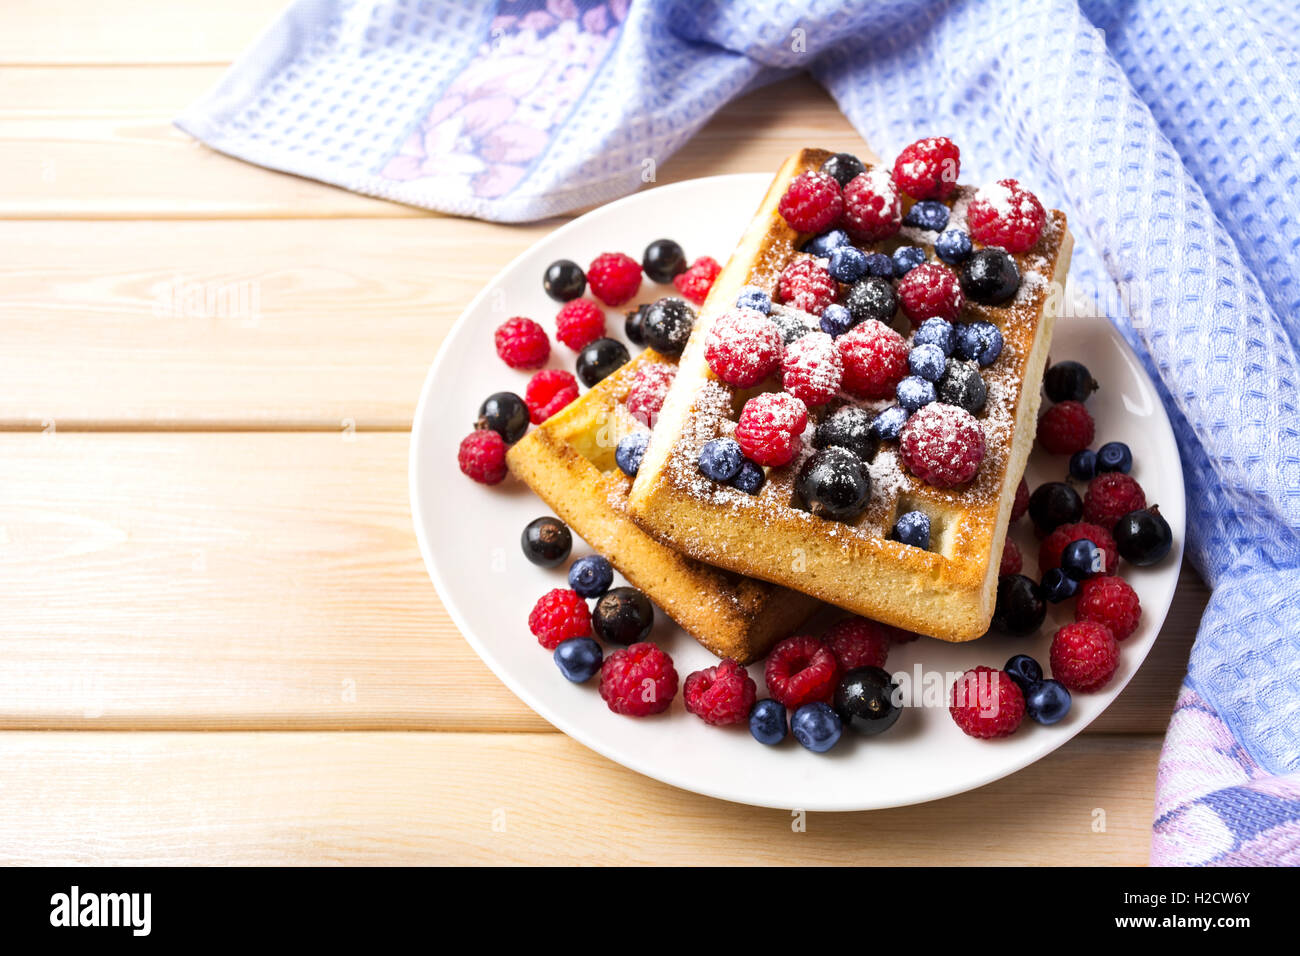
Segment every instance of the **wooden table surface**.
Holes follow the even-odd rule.
[[[178,5],[156,0],[9,0],[0,14],[0,452],[6,467],[0,506],[0,656],[0,863],[859,862],[867,839],[896,863],[1142,863],[1147,858],[1155,762],[1207,592],[1188,568],[1154,653],[1105,717],[1050,757],[998,784],[928,805],[872,813],[815,815],[796,833],[785,811],[745,808],[678,791],[625,770],[557,733],[506,690],[458,635],[425,574],[412,532],[406,489],[408,430],[422,378],[450,324],[484,281],[558,222],[513,228],[428,214],[240,163],[199,146],[170,125],[273,15],[263,0]],[[866,151],[828,97],[810,81],[794,80],[731,104],[660,170],[660,183],[719,173],[769,170],[801,144]]]

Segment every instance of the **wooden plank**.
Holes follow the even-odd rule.
[[[45,64],[225,63],[235,58],[279,13],[281,6],[258,0],[226,0],[218,5],[176,4],[160,3],[155,0],[114,0],[110,4],[91,0],[6,0],[0,19],[0,65]]]
[[[462,309],[500,267],[546,232],[548,226],[502,227],[465,219],[329,221],[0,223],[0,427],[196,427],[276,427],[338,429],[346,419],[359,428],[409,428],[424,377],[442,339]],[[522,388],[525,378],[502,367],[501,387]],[[553,315],[536,316],[549,326]]]
[[[427,578],[411,531],[406,485],[407,435],[387,433],[0,434],[7,493],[0,501],[0,576],[6,583],[6,607],[0,621],[0,728],[399,728],[544,731],[550,728],[500,684],[457,633]],[[1160,733],[1168,718],[1207,593],[1187,570],[1157,647],[1132,684],[1096,726],[1109,732]]]
[[[436,217],[433,213],[361,196],[298,177],[268,171],[207,150],[171,125],[172,119],[218,79],[222,70],[210,67],[127,67],[113,70],[17,68],[0,72],[0,150],[4,151],[6,176],[0,179],[0,218],[147,219],[221,218]],[[658,184],[709,175],[774,170],[790,152],[810,144],[867,153],[867,148],[822,88],[803,76],[757,91],[727,106],[677,154],[658,163]]]
[[[679,791],[629,772],[559,735],[183,733],[0,733],[0,791],[7,811],[0,820],[0,862],[7,864],[626,864],[862,864],[864,846],[886,847],[889,865],[1037,864],[1142,865],[1147,859],[1159,737],[1079,737],[1036,765],[979,790],[930,804],[868,813],[806,815],[801,833],[791,811],[748,808]]]

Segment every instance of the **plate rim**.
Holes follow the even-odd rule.
[[[612,762],[654,780],[685,791],[740,805],[789,810],[793,808],[762,799],[747,798],[688,781],[680,774],[650,769],[633,755],[611,753],[595,735],[588,735],[583,727],[555,714],[543,701],[510,673],[473,631],[438,568],[425,533],[419,490],[420,436],[432,402],[433,385],[455,342],[470,328],[470,319],[502,276],[532,254],[537,245],[555,240],[580,229],[593,214],[607,215],[666,191],[700,188],[706,182],[750,180],[770,184],[770,173],[752,172],[699,177],[639,191],[594,208],[543,235],[504,264],[468,302],[442,340],[423,380],[409,435],[408,462],[408,497],[415,534],[425,568],[441,601],[460,634],[494,675],[531,709],[560,732]],[[1177,587],[1176,582],[1159,611],[1160,626],[1142,657],[1115,689],[1111,701],[1089,720],[1067,730],[1063,727],[1052,745],[1019,765],[997,768],[991,772],[938,790],[923,798],[864,803],[806,801],[800,809],[816,812],[863,812],[924,804],[977,790],[1035,764],[1066,745],[1104,713],[1122,693],[1145,662],[1166,621]],[[1159,411],[1160,437],[1179,452],[1171,421],[1156,386],[1130,344],[1107,315],[1075,317],[1104,324],[1124,356],[1150,387]],[[1184,527],[1175,536],[1175,546],[1170,557],[1181,568],[1185,544],[1186,483],[1180,453],[1173,456],[1179,496],[1183,503]]]

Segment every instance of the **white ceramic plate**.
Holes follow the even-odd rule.
[[[1144,613],[1138,631],[1123,643],[1120,670],[1103,693],[1074,695],[1072,711],[1061,724],[1045,728],[1028,721],[1011,738],[990,742],[968,738],[956,727],[945,706],[910,708],[890,732],[870,740],[848,733],[829,755],[811,754],[790,738],[775,749],[754,742],[745,726],[714,729],[685,711],[679,694],[668,713],[642,721],[610,713],[594,686],[568,683],[526,628],[529,609],[544,590],[566,586],[566,567],[543,570],[528,563],[517,544],[524,524],[550,510],[514,478],[492,489],[474,484],[458,472],[455,453],[485,396],[500,389],[523,393],[528,374],[508,369],[495,354],[492,332],[508,315],[529,315],[553,333],[557,305],[544,295],[540,279],[547,264],[560,257],[586,263],[603,251],[620,250],[636,255],[654,238],[675,237],[692,257],[709,254],[724,263],[770,182],[766,173],[706,178],[653,189],[600,208],[555,231],[512,262],[469,305],[443,344],[424,385],[413,427],[410,467],[412,512],[419,543],[431,578],[458,627],[490,668],[525,702],[563,732],[620,764],[674,786],[744,804],[823,811],[859,810],[913,804],[966,791],[1010,774],[1055,750],[1093,721],[1121,692],[1147,655],[1166,616],[1180,570],[1185,512],[1183,482],[1177,448],[1163,407],[1133,353],[1105,319],[1068,317],[1059,321],[1051,355],[1083,361],[1103,385],[1088,403],[1098,422],[1098,442],[1125,440],[1135,452],[1134,474],[1175,530],[1175,551],[1155,569],[1124,568],[1123,575],[1139,593]],[[894,648],[887,663],[890,671],[958,673],[979,664],[1000,668],[1013,653],[1030,653],[1045,665],[1054,621],[1068,622],[1070,602],[1052,611],[1038,635],[1020,639],[992,636],[956,646],[925,638]],[[652,638],[671,654],[681,677],[717,661],[659,612]],[[1065,460],[1037,453],[1028,468],[1030,486],[1064,475]],[[1015,531],[1030,575],[1037,571],[1037,546],[1024,518]],[[572,369],[573,353],[555,342],[550,365]],[[675,291],[646,281],[640,298],[650,300]],[[621,338],[623,309],[610,309],[609,328]],[[764,697],[761,664],[750,669]],[[591,551],[575,540],[574,558]]]

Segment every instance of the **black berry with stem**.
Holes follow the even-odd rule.
[[[1028,510],[1036,529],[1045,535],[1063,524],[1078,522],[1083,515],[1083,503],[1077,491],[1065,482],[1050,482],[1039,486],[1030,496]]]
[[[1117,549],[1122,557],[1133,565],[1145,567],[1156,564],[1168,555],[1172,547],[1172,531],[1156,505],[1145,509],[1131,512],[1118,520],[1113,529]]]
[[[1084,402],[1099,386],[1085,365],[1075,361],[1062,361],[1051,366],[1044,375],[1044,388],[1047,395],[1053,402],[1074,401]]]
[[[490,395],[480,406],[476,427],[496,431],[506,443],[511,444],[519,440],[527,430],[529,423],[529,411],[523,399],[511,392],[500,392]]]
[[[534,564],[546,568],[556,567],[567,559],[572,549],[572,534],[564,523],[554,516],[543,516],[529,523],[525,528],[521,536],[521,547],[528,560]]]

